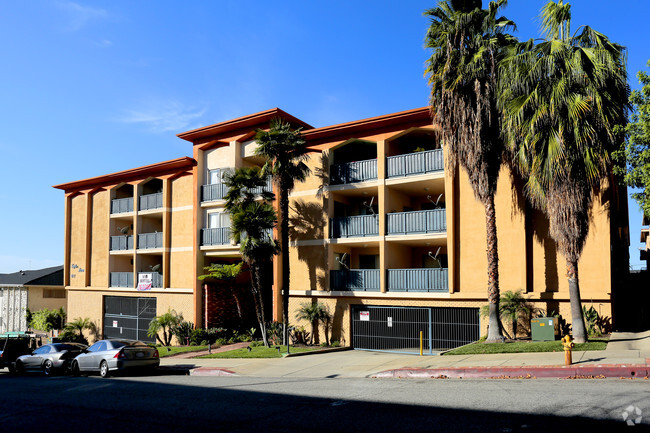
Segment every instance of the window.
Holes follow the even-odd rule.
[[[219,184],[224,183],[225,177],[225,171],[221,169],[215,169],[213,170],[208,170],[208,183],[211,184]]]
[[[100,345],[104,344],[105,347],[105,343],[101,342],[98,342],[94,344],[87,349],[89,353],[90,352],[95,352],[99,350]]]
[[[43,289],[43,298],[65,298],[66,294],[64,289]]]
[[[229,227],[230,225],[230,215],[226,213],[221,212],[208,213],[208,228],[212,228]]]
[[[46,354],[50,352],[50,347],[48,346],[44,346],[40,348],[35,350],[33,353],[33,354],[38,355],[42,355]]]

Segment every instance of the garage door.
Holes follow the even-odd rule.
[[[461,346],[478,340],[480,331],[479,314],[479,308],[441,307],[403,307],[363,306],[352,306],[352,346],[357,349],[412,353],[419,353],[420,347],[420,332],[422,336],[423,352],[428,354]]]
[[[130,297],[106,296],[104,300],[104,338],[124,338],[150,342],[155,342],[155,338],[149,337],[147,331],[151,320],[156,317],[156,309],[157,301],[155,297],[142,297],[140,298]]]

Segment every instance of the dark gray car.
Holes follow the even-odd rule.
[[[108,339],[98,341],[74,359],[71,366],[73,374],[78,374],[81,372],[99,372],[102,377],[106,377],[112,372],[121,370],[137,368],[145,369],[154,369],[158,367],[160,363],[158,350],[141,341],[121,339]]]
[[[56,372],[63,372],[69,367],[72,360],[86,349],[87,345],[76,343],[54,343],[45,345],[35,350],[30,354],[21,356],[16,359],[16,371],[20,373],[28,371],[38,371],[42,372],[46,375],[50,375]]]

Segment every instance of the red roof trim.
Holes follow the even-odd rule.
[[[149,177],[153,177],[172,173],[190,168],[197,164],[194,159],[187,157],[182,157],[176,159],[153,164],[114,173],[72,182],[52,186],[55,188],[63,190],[67,192],[84,189],[89,189],[116,184],[122,182],[129,182]]]

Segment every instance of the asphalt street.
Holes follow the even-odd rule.
[[[205,377],[171,375],[102,378],[96,377],[18,377],[0,372],[0,432],[50,431],[137,432],[169,431],[262,432],[504,432],[541,432],[650,431],[650,381],[642,379],[568,380],[564,379],[512,380],[482,380],[331,378]],[[622,417],[627,412],[628,418],[642,423],[630,428]]]

